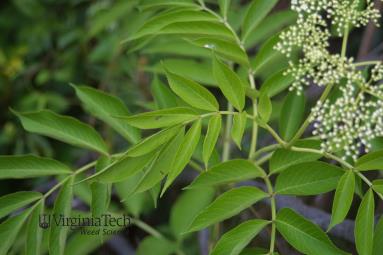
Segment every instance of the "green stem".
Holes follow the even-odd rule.
[[[276,229],[275,223],[276,217],[276,207],[275,194],[270,180],[268,176],[265,176],[264,179],[265,182],[267,187],[268,192],[270,196],[271,218],[271,230],[270,243],[269,254],[272,255],[274,254],[275,245]]]
[[[136,218],[132,219],[131,218],[131,223],[135,225],[141,229],[145,231],[149,234],[157,238],[164,239],[166,239],[161,233],[149,225],[142,221]]]
[[[346,57],[347,50],[347,46],[349,35],[348,26],[345,27],[345,28],[342,44],[341,55],[342,57]]]
[[[365,66],[372,65],[376,65],[382,63],[382,61],[375,60],[377,61],[367,61],[354,63],[355,68],[356,67]]]
[[[255,99],[253,99],[253,120],[252,137],[250,147],[249,154],[248,158],[250,159],[254,158],[254,155],[256,151],[257,140],[258,132],[258,126],[256,120],[257,114],[258,116],[257,110],[257,100]],[[251,71],[250,70],[248,76],[251,88],[254,89],[256,88],[255,84],[254,77]]]
[[[261,155],[261,154],[281,148],[281,145],[279,144],[271,144],[273,145],[269,145],[262,148],[258,150],[254,153],[254,159]]]
[[[287,143],[278,135],[272,127],[267,124],[265,124],[264,127],[275,139],[282,147],[286,147]]]
[[[225,130],[224,137],[223,152],[222,161],[227,161],[230,157],[231,146],[231,142],[230,138],[231,132],[232,123],[233,121],[232,116],[229,115],[226,120]],[[229,102],[228,104],[228,111],[231,112],[233,111],[233,107]]]

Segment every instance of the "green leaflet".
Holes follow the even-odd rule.
[[[263,174],[261,169],[253,163],[247,160],[241,159],[234,159],[219,164],[210,169],[205,172],[201,173],[186,189],[204,188],[211,187],[211,186],[247,180],[262,176]]]
[[[172,126],[196,119],[198,116],[197,112],[191,108],[183,107],[178,107],[174,108],[171,108],[154,111],[148,112],[143,113],[132,116],[124,117],[120,116],[119,119],[135,127],[143,129],[154,129]]]
[[[253,0],[250,4],[244,19],[242,27],[242,41],[245,41],[246,39],[249,35],[259,24],[266,16],[271,10],[278,1],[276,0]]]
[[[215,56],[213,58],[213,74],[216,81],[221,90],[224,95],[228,100],[237,110],[242,111],[244,107],[245,103],[245,86],[242,81],[235,72],[230,69],[229,67],[224,64]]]
[[[176,155],[175,159],[175,163],[168,175],[168,176],[161,194],[161,197],[167,189],[175,179],[182,171],[189,162],[198,143],[200,138],[201,132],[201,118],[195,122],[187,132],[183,141]]]
[[[28,209],[16,216],[9,218],[5,221],[0,224],[0,236],[1,240],[0,247],[0,255],[5,255],[9,254],[8,251],[10,248],[14,243],[19,232],[27,218],[30,214],[32,209]]]
[[[373,187],[372,185],[373,190],[377,192],[382,194],[383,196],[383,180],[381,179],[377,179],[379,180],[374,180],[373,183]]]
[[[69,217],[71,212],[71,204],[73,196],[73,178],[69,178],[64,184],[61,189],[55,201],[54,205],[53,214],[58,218],[60,214],[66,216],[64,217]],[[58,226],[55,224],[51,224],[50,228],[49,239],[49,253],[53,255],[62,255],[64,252],[67,235],[68,229],[67,227]]]
[[[103,183],[113,183],[122,181],[134,175],[140,171],[157,157],[159,153],[153,152],[141,156],[135,157],[124,156],[122,159],[117,160],[113,163],[104,168],[90,177],[89,176],[86,180],[97,178],[96,179]]]
[[[131,157],[136,157],[144,155],[156,149],[162,145],[167,142],[178,133],[181,128],[180,126],[176,126],[174,127],[168,128],[160,131],[146,138],[139,143],[135,145],[128,150],[127,155]]]
[[[153,237],[155,236],[149,236],[144,239],[140,244],[137,250],[136,254],[139,255],[170,255],[175,253],[173,252],[177,249],[177,245],[163,238]]]
[[[199,8],[199,5],[190,0],[180,0],[176,1],[172,0],[154,0],[156,1],[149,0],[145,0],[140,3],[139,8],[141,10],[145,10],[153,8],[170,7],[182,7]]]
[[[335,189],[340,178],[344,172],[341,168],[321,161],[317,161],[315,162],[307,162],[294,165],[290,167],[285,170],[278,176],[276,181],[275,192],[279,194],[290,195],[315,195],[327,192]]]
[[[27,227],[27,233],[25,249],[25,254],[28,255],[40,255],[41,253],[41,245],[43,232],[42,229],[39,224],[40,224],[39,219],[40,215],[42,215],[44,211],[44,201],[40,201],[39,203],[34,209],[31,215],[30,216]]]
[[[272,61],[276,59],[281,59],[284,57],[283,56],[280,52],[275,50],[274,48],[279,41],[280,41],[279,34],[277,34],[269,39],[263,44],[253,60],[251,60],[251,66],[253,69],[255,74],[265,66]]]
[[[156,75],[153,80],[151,84],[151,91],[157,106],[157,108],[161,109],[168,108],[173,108],[177,106],[177,98],[171,90],[158,79],[157,75]]]
[[[242,223],[224,234],[217,243],[210,255],[238,255],[249,242],[270,222],[263,220],[256,219],[254,220],[250,220]]]
[[[272,103],[270,97],[265,93],[261,93],[260,96],[258,106],[258,113],[263,122],[267,123],[270,119],[272,111]]]
[[[291,10],[284,10],[280,11],[276,11],[266,16],[260,23],[247,38],[244,42],[246,50],[255,46],[271,37],[282,30],[286,26],[295,22],[297,17],[297,13]]]
[[[145,173],[135,189],[134,193],[139,193],[147,190],[151,188],[155,185],[159,183],[171,170],[175,163],[176,155],[179,150],[182,143],[184,139],[184,129],[182,129],[169,143],[162,151],[158,158],[155,162]]]
[[[277,173],[282,171],[293,165],[300,163],[314,161],[319,159],[323,156],[317,153],[301,152],[293,151],[288,149],[278,148],[273,154],[269,162],[270,173]],[[312,139],[304,139],[296,142],[293,146],[300,147],[318,149],[320,149],[320,141]]]
[[[264,82],[261,86],[260,92],[261,94],[266,93],[269,97],[273,97],[283,91],[290,86],[293,81],[294,81],[294,77],[292,75],[288,74],[286,75],[284,74],[286,70],[282,70],[277,72],[271,76],[266,80]]]
[[[335,193],[334,200],[332,208],[331,222],[328,228],[329,229],[342,222],[345,218],[351,206],[354,194],[355,188],[355,178],[354,174],[350,169],[344,173],[339,182]]]
[[[373,246],[373,250],[372,255],[380,255],[380,254],[383,249],[383,217],[380,217],[380,219],[376,225],[374,235]]]
[[[284,140],[290,140],[295,134],[299,128],[303,119],[304,115],[305,107],[305,98],[304,94],[298,95],[296,91],[291,91],[286,97],[281,111],[279,125],[279,130],[281,135]]]
[[[37,192],[29,191],[21,191],[9,194],[0,197],[0,206],[1,204],[0,213],[0,218],[1,218],[16,210],[25,206],[37,200],[42,197],[41,193]]]
[[[363,156],[357,160],[356,165],[355,165],[357,170],[361,171],[374,170],[383,170],[383,150],[379,150],[381,151],[377,151],[369,153]]]
[[[197,11],[188,9],[174,9],[176,10],[163,13],[155,16],[146,22],[133,36],[130,40],[154,34],[161,33],[161,30],[168,25],[178,22],[206,21],[217,21],[217,18],[211,14],[206,12]]]
[[[215,115],[209,118],[211,119],[209,120],[207,132],[204,141],[203,146],[203,150],[202,155],[205,166],[208,166],[208,163],[211,156],[213,152],[217,142],[221,129],[222,123],[222,119],[221,115]]]
[[[48,110],[42,110],[37,112],[22,113],[14,112],[18,117],[22,123],[23,127],[28,131],[47,136],[68,143],[72,145],[94,150],[102,154],[106,155],[108,154],[106,145],[99,134],[90,126],[74,118],[66,116],[59,115]]]
[[[173,91],[176,94],[187,103],[192,106],[196,108],[208,111],[219,111],[219,106],[217,100],[211,92],[201,85],[190,79],[188,79],[166,70],[167,77],[170,87]]]
[[[178,22],[172,23],[162,28],[159,32],[159,34],[169,34],[188,35],[209,36],[216,37],[231,41],[235,41],[234,37],[231,31],[227,28],[220,22],[202,21],[191,21],[189,22]]]
[[[184,231],[185,233],[195,217],[205,208],[210,204],[214,197],[215,191],[211,188],[202,188],[197,190],[191,190],[183,191],[175,203],[172,207],[170,215],[170,227],[174,236],[178,239],[183,239],[188,236],[183,235]]]
[[[231,131],[231,135],[238,148],[241,149],[241,144],[242,140],[246,125],[247,118],[247,114],[246,111],[244,111],[242,112],[234,115],[233,118],[233,125]]]
[[[111,186],[110,184],[106,184],[95,181],[90,184],[91,194],[92,194],[91,201],[91,208],[92,216],[98,217],[102,214],[106,212],[108,209],[111,197]],[[99,172],[106,167],[111,163],[110,159],[106,157],[100,157],[97,162],[96,167],[96,173]]]
[[[282,235],[286,241],[290,244],[297,250],[304,254],[317,255],[332,255],[347,254],[340,250],[332,243],[328,237],[318,226],[307,220],[292,210],[287,208],[284,208],[278,212],[276,219],[276,226],[278,230]]]
[[[370,188],[363,198],[358,210],[357,215],[355,221],[355,227],[354,231],[356,248],[357,248],[358,254],[363,255],[371,255],[373,250],[374,226],[374,213],[375,207],[374,196],[373,192]]]
[[[190,40],[191,43],[200,47],[206,48],[214,50],[215,53],[219,55],[225,59],[241,64],[245,66],[249,66],[249,60],[244,50],[238,46],[238,44],[233,42],[217,38],[211,37],[203,37],[196,39]]]
[[[114,116],[125,116],[130,114],[129,110],[126,107],[122,101],[118,98],[96,89],[90,87],[84,86],[79,86],[71,85],[75,90],[78,97],[81,101],[84,106],[90,113],[103,121],[109,125],[125,138],[133,143],[137,143],[140,139],[140,133],[138,129],[132,127],[121,120],[113,117]]]
[[[228,191],[224,193],[220,196],[211,204],[198,215],[193,221],[188,231],[189,232],[197,231],[207,227],[217,222],[219,222],[231,217],[237,214],[243,210],[249,207],[253,204],[267,196],[267,194],[257,188],[253,187],[248,187],[244,186],[246,187],[235,188]]]
[[[223,17],[227,17],[228,10],[230,7],[231,0],[218,0],[218,2],[220,9],[221,14]]]
[[[31,155],[15,155],[13,156],[0,156],[0,179],[10,179],[29,178],[43,176],[47,176],[63,174],[68,174],[72,173],[69,167],[57,161],[48,158],[44,158]]]

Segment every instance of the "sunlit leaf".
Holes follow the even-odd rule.
[[[222,123],[222,119],[221,115],[215,115],[211,117],[210,118],[207,133],[204,140],[203,147],[203,153],[202,151],[203,156],[203,160],[205,164],[205,166],[207,166],[210,158],[216,145],[221,129]]]
[[[286,140],[290,140],[295,134],[299,128],[303,119],[304,115],[305,107],[305,98],[304,94],[298,95],[296,91],[291,91],[285,99],[280,115],[279,130],[282,138]]]
[[[354,231],[356,248],[357,248],[358,254],[363,255],[371,255],[373,250],[374,230],[374,212],[375,208],[374,195],[372,190],[370,189],[363,198],[358,210],[357,215],[355,219],[355,227]]]
[[[42,197],[41,193],[32,191],[21,191],[9,194],[0,197],[0,202],[1,206],[0,211],[0,218],[1,218],[16,210],[33,202]]]

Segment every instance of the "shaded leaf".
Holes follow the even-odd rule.
[[[272,97],[278,94],[283,91],[290,86],[295,79],[292,75],[288,74],[285,75],[285,70],[282,70],[277,72],[271,76],[266,80],[264,82],[261,86],[260,93],[265,93],[270,97]]]
[[[358,254],[363,255],[371,255],[373,250],[374,226],[374,215],[375,205],[373,191],[370,189],[363,198],[358,210],[357,215],[355,221],[355,227],[354,231],[356,248],[357,248]]]
[[[191,80],[178,75],[169,71],[166,71],[167,78],[171,89],[182,99],[190,105],[196,108],[209,111],[219,111],[219,106],[217,101],[213,94],[208,90],[199,84]]]
[[[280,115],[279,130],[282,138],[286,140],[290,140],[295,134],[298,130],[302,122],[304,116],[305,106],[305,98],[303,94],[299,95],[295,91],[291,91],[285,99]]]
[[[56,175],[63,174],[68,174],[72,173],[69,167],[57,161],[48,158],[44,158],[31,155],[23,155],[21,156],[17,155],[12,156],[0,156],[0,179],[23,178],[30,178],[35,177]]]
[[[178,133],[181,128],[180,126],[177,126],[162,130],[146,138],[139,143],[135,145],[128,150],[127,155],[132,157],[136,157],[144,155],[156,149],[160,146],[167,142]]]
[[[151,91],[157,106],[157,108],[161,109],[168,108],[172,108],[177,106],[177,99],[173,92],[165,85],[158,79],[157,75],[156,75],[153,80],[151,84]]]
[[[265,93],[263,94],[261,93],[259,100],[258,107],[258,111],[259,115],[263,122],[267,123],[270,119],[272,111],[272,103],[269,96]]]
[[[148,236],[150,237],[147,237],[142,241],[138,247],[136,255],[170,255],[175,253],[172,253],[176,250],[177,246],[176,244],[169,241],[163,238],[159,238],[152,236]]]
[[[173,23],[180,22],[203,21],[215,21],[218,19],[210,13],[187,9],[175,9],[174,11],[170,11],[156,15],[145,23],[143,25],[133,36],[130,40],[154,34],[161,33],[161,29]]]
[[[200,213],[193,221],[188,231],[191,232],[200,230],[209,226],[217,222],[219,222],[231,217],[237,214],[243,210],[249,207],[253,204],[267,196],[267,194],[257,188],[253,187],[242,187],[238,188],[235,188],[228,191],[219,196],[216,200]]]
[[[96,178],[99,181],[105,183],[110,183],[119,182],[124,180],[134,175],[139,171],[140,171],[157,157],[159,153],[153,152],[141,156],[135,157],[124,156],[122,159],[117,160],[113,163],[104,168],[90,177],[87,178],[87,180]]]
[[[383,150],[381,150],[379,151],[371,152],[363,156],[357,160],[356,165],[355,165],[357,170],[361,171],[372,170],[383,170]]]
[[[0,197],[0,206],[1,204],[0,213],[0,218],[1,218],[16,210],[21,208],[37,200],[42,197],[42,194],[38,192],[30,191],[21,191],[9,194]]]
[[[238,255],[249,242],[270,222],[264,220],[254,219],[256,220],[250,220],[242,223],[224,234],[217,243],[210,255]]]
[[[203,145],[203,149],[202,156],[206,167],[213,152],[217,142],[221,129],[222,123],[222,119],[221,115],[215,115],[211,117],[210,118],[206,135],[205,137]]]
[[[59,115],[47,110],[41,110],[43,111],[24,113],[18,113],[14,112],[20,119],[24,128],[28,131],[43,135],[77,146],[91,149],[106,155],[108,154],[106,145],[99,134],[90,126],[81,122],[78,120],[71,117]]]
[[[262,68],[275,59],[281,58],[285,57],[278,51],[274,49],[274,48],[280,40],[279,34],[277,34],[266,41],[261,47],[257,53],[255,58],[251,61],[251,67],[252,67],[255,74],[257,74]],[[260,0],[263,1],[267,1],[271,2],[276,0],[268,1],[270,0]]]
[[[122,101],[118,98],[96,89],[90,87],[84,86],[77,86],[71,85],[75,90],[78,97],[89,112],[109,125],[124,137],[133,143],[137,143],[140,139],[140,133],[138,129],[132,127],[119,119],[112,117],[115,116],[123,116],[130,115],[129,111]]]
[[[244,111],[242,112],[234,115],[233,118],[233,125],[231,131],[231,135],[234,141],[238,147],[239,148],[241,149],[241,144],[242,140],[246,125],[247,118],[247,114],[246,111]]]
[[[213,74],[220,88],[224,95],[228,100],[236,109],[240,111],[244,108],[245,102],[245,86],[241,80],[236,73],[223,63],[214,55],[213,64]]]
[[[175,108],[171,108],[154,111],[148,112],[143,113],[132,116],[124,117],[123,116],[117,117],[121,120],[135,127],[142,129],[154,129],[172,126],[183,123],[183,122],[190,121],[198,117],[198,113],[191,108],[183,107],[177,107]]]
[[[147,171],[139,182],[135,190],[136,193],[142,192],[147,190],[151,188],[158,183],[165,177],[175,164],[176,156],[184,139],[184,128],[174,138],[163,150],[153,165]]]
[[[280,210],[276,218],[276,226],[278,230],[282,235],[286,241],[290,244],[297,250],[304,254],[317,255],[332,255],[347,254],[340,250],[332,243],[328,237],[319,227],[298,214],[292,210],[287,208],[283,208],[285,209]]]
[[[90,186],[92,196],[91,201],[91,208],[92,216],[96,217],[100,217],[101,215],[102,214],[106,212],[109,206],[111,195],[111,186],[112,185],[101,183],[97,181],[91,183]],[[96,167],[96,173],[107,167],[111,162],[110,158],[104,157],[100,157],[97,162]]]
[[[242,41],[245,41],[248,36],[259,24],[267,15],[278,1],[276,0],[253,0],[249,6],[243,22],[242,29]]]
[[[42,234],[42,229],[39,224],[40,224],[40,215],[42,215],[44,211],[44,203],[42,200],[34,209],[30,217],[27,225],[27,229],[26,233],[27,233],[25,249],[25,254],[28,255],[38,255],[42,253],[41,250],[41,245],[43,233]]]
[[[1,240],[0,247],[0,255],[4,255],[9,254],[8,251],[10,248],[15,242],[17,235],[27,218],[30,214],[31,213],[31,209],[29,209],[16,216],[9,218],[5,221],[0,224],[0,236]]]
[[[214,197],[214,189],[210,188],[202,188],[204,189],[192,190],[188,190],[183,192],[172,207],[170,215],[170,227],[173,233],[177,239],[182,239],[186,237],[181,234],[185,233],[193,220],[204,208],[210,204]]]
[[[273,154],[269,162],[270,169],[270,173],[276,173],[280,172],[293,165],[300,163],[314,161],[322,157],[322,155],[315,153],[303,152],[299,152],[286,149],[282,148],[278,148]],[[306,139],[304,140],[300,140],[295,143],[294,146],[299,147],[318,149],[320,149],[320,140]]]
[[[330,229],[344,220],[351,206],[354,194],[355,188],[355,178],[354,174],[350,169],[344,173],[339,182],[335,194],[332,209],[331,221],[328,229]]]
[[[69,178],[63,185],[55,201],[54,206],[53,213],[57,218],[60,215],[64,215],[64,217],[69,217],[71,212],[71,204],[73,196],[73,187],[72,189],[73,182],[73,178]],[[67,227],[63,227],[55,224],[50,224],[49,243],[49,253],[53,255],[60,255],[64,253],[68,229]]]
[[[373,244],[373,250],[372,255],[380,255],[382,250],[383,250],[383,217],[380,217],[380,219],[377,224],[375,228]]]
[[[182,171],[188,163],[192,157],[193,153],[196,148],[200,138],[201,132],[201,118],[195,122],[187,132],[183,141],[176,155],[176,159],[174,165],[169,173],[163,189],[161,195],[162,196],[167,189],[175,179]]]

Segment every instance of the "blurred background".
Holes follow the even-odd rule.
[[[25,154],[30,153],[54,158],[73,166],[80,166],[96,157],[92,154],[57,141],[37,135],[25,132],[16,118],[9,110],[11,108],[20,111],[33,111],[41,109],[49,109],[61,114],[70,115],[95,126],[115,151],[120,151],[130,144],[114,133],[106,126],[93,118],[83,110],[69,83],[91,86],[117,96],[122,99],[132,113],[140,112],[170,106],[174,103],[162,73],[161,61],[178,73],[191,78],[211,87],[211,91],[217,92],[210,70],[210,55],[209,50],[198,47],[173,36],[151,37],[129,43],[121,42],[135,33],[157,10],[142,10],[138,8],[142,1],[136,0],[2,0],[0,7],[0,154]],[[288,10],[289,0],[279,2],[272,12],[273,22],[267,19],[250,35],[245,45],[249,53],[254,55],[267,39],[295,20],[295,14]],[[172,189],[169,195],[160,201],[159,207],[155,210],[150,197],[146,195],[126,202],[126,210],[137,216],[142,215],[149,224],[165,228],[171,206],[177,198],[182,182],[179,187]],[[349,50],[349,54],[360,60],[382,59],[383,42],[383,29],[370,26],[352,31]],[[93,254],[131,254],[125,251],[136,249],[145,234],[141,231],[133,227],[122,234],[116,236],[96,250]],[[0,196],[14,191],[35,189],[44,192],[55,184],[54,180],[40,178],[35,180],[0,181]],[[269,76],[282,70],[287,66],[286,59],[276,58],[257,73],[257,84],[262,84]],[[239,28],[249,1],[233,0],[229,15],[229,22],[235,29]],[[305,201],[311,206],[330,211],[329,198],[325,195]],[[77,192],[79,198],[74,207],[80,210],[87,208],[86,201],[89,197],[89,190],[85,187]],[[278,117],[282,99],[273,103],[273,119]],[[193,240],[189,254],[199,254],[198,242]],[[260,133],[260,144],[270,144],[271,138]],[[308,91],[309,99],[315,99],[320,92],[313,88]],[[340,39],[334,37],[333,50],[339,51]],[[216,0],[204,1],[213,9],[217,10]],[[168,101],[161,101],[160,93],[169,93]],[[242,156],[239,150],[233,149],[233,155]],[[186,183],[194,176],[185,176]],[[245,136],[245,150],[249,145]],[[376,3],[381,7],[381,0]]]

